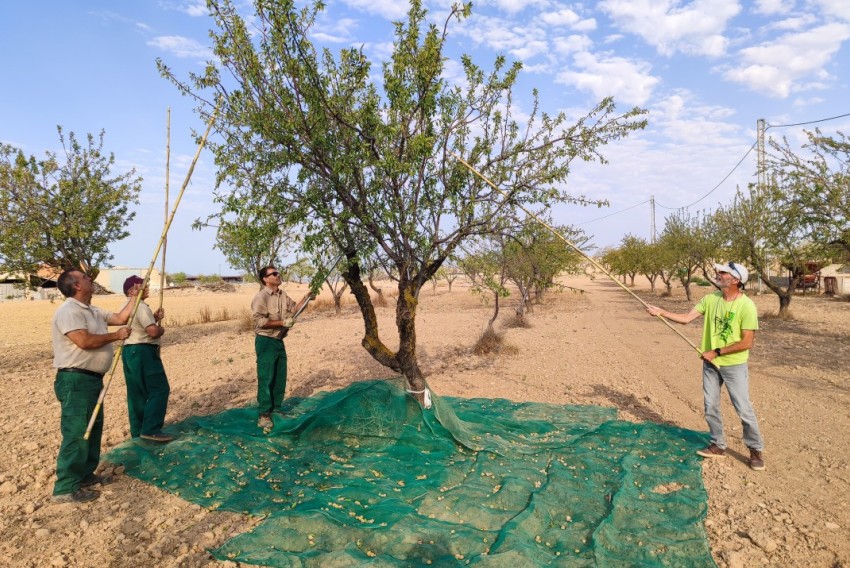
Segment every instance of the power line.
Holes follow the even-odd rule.
[[[632,209],[649,202],[651,200],[646,200],[622,210],[615,212],[599,218],[587,221],[577,224],[578,227],[584,225],[605,219]]]
[[[790,124],[768,125],[765,130],[772,128],[782,128],[800,126],[819,123],[837,119],[841,118],[850,117],[850,113],[840,115],[836,116],[822,119],[805,122]]]
[[[665,209],[672,210],[687,209],[705,199],[720,187],[735,171],[743,162],[756,146],[756,143],[753,143],[744,155],[726,176],[706,194],[697,200],[687,205],[680,207],[668,207],[661,204],[656,201],[657,205]]]
[[[723,179],[704,195],[695,201],[687,205],[679,207],[669,207],[662,204],[655,200],[655,204],[664,209],[671,210],[676,210],[687,209],[697,204],[707,198],[713,193],[733,174],[749,155],[759,142],[754,142],[744,155],[726,175]],[[809,125],[843,118],[850,117],[850,113],[840,115],[811,121],[789,124],[768,125],[765,130],[772,128],[784,128]],[[581,226],[603,220],[638,207],[651,201],[653,199],[649,199],[634,205],[598,218],[587,221],[576,225]]]
[[[656,205],[665,209],[672,210],[688,209],[706,198],[721,186],[741,164],[759,142],[755,142],[741,159],[725,177],[713,188],[706,194],[697,200],[687,205],[680,207],[668,207],[661,204],[656,200]],[[801,126],[820,123],[847,117],[850,117],[850,113],[846,113],[841,115],[815,120],[804,122],[789,124],[768,125],[765,129],[765,131],[771,128],[783,128]]]

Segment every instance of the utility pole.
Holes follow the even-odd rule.
[[[651,225],[650,228],[651,244],[655,244],[656,240],[656,231],[655,208],[655,204],[654,195],[651,195],[650,200],[650,221]]]
[[[762,118],[757,120],[757,184],[756,191],[759,196],[764,195],[766,183],[765,148],[765,138],[766,120]],[[763,292],[762,287],[762,278],[758,279],[758,293],[760,296]],[[770,265],[765,266],[769,278]]]

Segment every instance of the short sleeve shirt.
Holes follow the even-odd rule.
[[[156,345],[160,345],[160,338],[152,338],[147,334],[146,327],[157,324],[151,309],[144,301],[140,301],[131,328],[131,334],[125,341],[125,345],[149,344]],[[134,297],[129,297],[127,303],[136,301]]]
[[[757,309],[753,301],[743,294],[731,302],[724,301],[722,292],[718,291],[703,297],[699,303],[695,306],[695,310],[704,315],[703,336],[701,346],[702,353],[733,344],[741,340],[742,336],[742,330],[758,330],[758,322]],[[749,349],[740,352],[719,356],[712,361],[719,366],[727,366],[741,364],[747,362],[749,355]]]
[[[251,306],[252,316],[255,323],[255,331],[256,335],[276,338],[280,330],[263,328],[262,326],[266,324],[269,320],[283,320],[290,317],[294,314],[295,303],[283,291],[279,289],[275,292],[270,287],[263,287],[255,296],[252,301]]]
[[[81,349],[67,337],[67,333],[77,330],[85,330],[92,334],[100,335],[108,333],[108,327],[107,320],[112,313],[95,306],[85,304],[73,298],[67,298],[54,315],[52,323],[52,340],[54,353],[53,368],[77,368],[103,374],[107,372],[111,366],[115,347],[110,343],[94,349]]]

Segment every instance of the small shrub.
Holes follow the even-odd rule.
[[[385,296],[380,294],[376,294],[371,297],[371,300],[374,306],[383,308],[388,306],[388,302]]]
[[[518,328],[523,328],[525,329],[533,327],[525,315],[514,312],[512,316],[509,317],[502,322],[502,326],[507,329]]]
[[[488,326],[486,330],[481,335],[472,348],[472,352],[477,355],[495,354],[503,351],[505,345],[503,335],[495,331],[492,326]]]
[[[703,287],[707,287],[712,285],[713,284],[709,281],[702,278],[695,278],[692,282],[697,285]]]
[[[213,320],[212,311],[209,306],[205,306],[199,310],[199,319],[200,323],[209,323]]]
[[[332,299],[323,298],[319,298],[312,301],[310,305],[310,310],[318,312],[335,311],[335,305]]]
[[[771,312],[773,311],[759,314],[759,319],[765,321],[775,320],[784,321],[789,321],[795,319],[792,313],[789,311],[782,315],[778,312]]]
[[[238,320],[238,328],[240,331],[251,332],[255,330],[255,323],[251,312],[247,309],[243,308],[239,315]]]

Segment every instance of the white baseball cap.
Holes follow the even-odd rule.
[[[748,270],[741,264],[729,261],[727,264],[715,264],[714,267],[717,272],[724,272],[730,274],[736,278],[744,285],[748,279]]]

